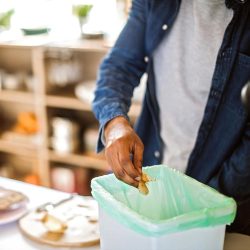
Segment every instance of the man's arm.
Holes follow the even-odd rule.
[[[109,164],[118,178],[131,185],[138,186],[138,181],[134,179],[140,176],[143,150],[143,146],[139,138],[135,133],[130,124],[127,114],[129,110],[134,89],[139,83],[142,76],[146,69],[146,64],[144,60],[145,54],[145,36],[146,24],[147,0],[134,0],[129,18],[125,26],[113,48],[109,54],[104,60],[100,68],[99,73],[93,106],[93,110],[100,124],[100,130],[97,150],[100,151],[104,148],[103,140],[105,139],[107,145],[105,154]]]

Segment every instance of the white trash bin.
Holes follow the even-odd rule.
[[[226,224],[230,224],[234,219],[236,210],[236,204],[234,200],[223,195],[211,188],[185,175],[163,165],[148,167],[142,170],[157,180],[148,184],[149,194],[145,196],[139,193],[138,190],[123,183],[116,179],[113,174],[96,178],[91,181],[92,193],[99,205],[99,217],[101,241],[101,250],[223,250],[225,230]]]

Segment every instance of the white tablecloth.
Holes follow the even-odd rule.
[[[69,250],[73,249],[78,250],[100,250],[99,246],[94,247],[82,248],[56,248],[44,246],[40,244],[31,241],[22,236],[17,226],[16,222],[0,226],[0,250],[59,250]],[[0,178],[0,186],[11,189],[15,190],[20,191],[28,196],[30,200],[29,209],[33,209],[40,205],[50,201],[56,202],[69,196],[67,194],[50,189],[31,185],[17,181],[5,178]],[[236,234],[227,234],[225,241],[225,246],[224,250],[250,250],[250,237],[244,235]],[[127,250],[133,250],[132,248]]]

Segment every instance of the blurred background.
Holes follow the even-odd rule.
[[[91,110],[91,105],[99,64],[112,46],[116,38],[126,21],[131,1],[123,0],[97,0],[81,1],[59,0],[0,0],[0,176],[7,177],[68,192],[74,192],[85,195],[90,194],[90,182],[92,178],[106,173],[110,171],[103,154],[96,155],[95,150],[98,133],[98,124]],[[146,76],[143,76],[140,87],[134,92],[133,104],[129,114],[133,123],[140,112],[141,102],[145,87]]]

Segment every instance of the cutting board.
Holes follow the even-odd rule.
[[[19,226],[20,230],[24,236],[36,242],[56,247],[87,247],[95,245],[99,243],[98,207],[96,202],[92,198],[88,197],[76,197],[69,201],[64,203],[48,212],[46,211],[39,212],[35,211],[31,211],[19,220]],[[44,222],[43,219],[47,212],[51,216],[55,217],[66,225],[66,229],[62,232],[51,232]]]

